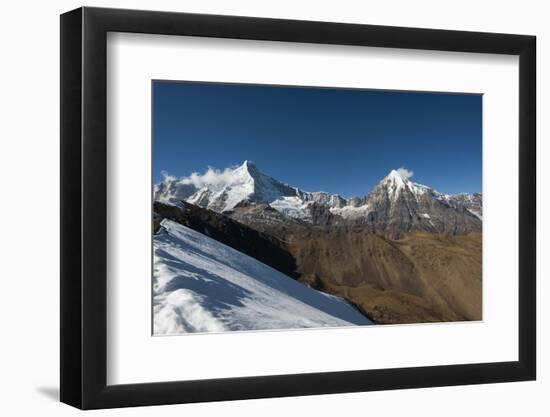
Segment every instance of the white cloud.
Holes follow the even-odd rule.
[[[168,182],[176,180],[176,177],[172,175],[171,175],[166,171],[161,171],[161,173],[162,177],[163,175],[164,181]]]
[[[403,167],[399,167],[401,168],[397,169],[397,173],[403,178],[407,178],[405,179],[411,178],[414,174],[414,172]]]
[[[235,167],[226,168],[223,171],[212,167],[208,167],[207,171],[203,174],[196,172],[187,177],[183,177],[179,180],[180,184],[188,185],[192,184],[197,188],[201,188],[207,186],[214,188],[229,184],[233,184],[239,180],[238,175],[235,171]]]

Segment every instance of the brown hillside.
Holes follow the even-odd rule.
[[[482,266],[481,233],[458,236],[420,232],[407,234],[400,240],[394,241],[367,231],[353,232],[341,230],[309,238],[293,239],[289,246],[290,251],[296,259],[300,280],[314,287],[343,296],[353,303],[367,315],[379,323],[408,323],[467,320],[480,320],[482,312],[482,287],[481,282]]]
[[[480,320],[482,313],[482,256],[481,233],[477,232],[466,235],[454,236],[421,231],[404,234],[400,240],[392,240],[374,232],[372,228],[358,227],[308,228],[300,222],[282,223],[277,212],[265,211],[249,227],[224,215],[186,203],[180,208],[155,202],[154,208],[157,218],[154,222],[155,231],[161,218],[169,218],[249,255],[314,288],[344,297],[377,323],[413,323],[470,320]],[[259,224],[265,226],[264,231],[254,230]],[[277,238],[268,232],[277,232]]]

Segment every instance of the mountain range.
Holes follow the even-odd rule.
[[[477,320],[482,318],[482,193],[447,195],[412,181],[406,169],[391,170],[367,195],[350,198],[324,192],[308,192],[263,174],[250,160],[238,166],[179,178],[168,176],[154,187],[154,307],[155,333],[168,333],[352,325],[357,318],[355,311],[369,323],[384,324]],[[290,291],[281,296],[281,288],[289,288],[314,302],[306,312]],[[287,315],[279,316],[276,312],[281,305],[287,306]],[[319,292],[335,299],[327,305]],[[346,317],[338,315],[342,308]]]
[[[449,195],[440,193],[432,188],[412,181],[405,169],[391,170],[368,195],[347,199],[337,194],[304,191],[262,173],[252,161],[244,161],[240,166],[227,168],[223,172],[210,169],[203,175],[197,174],[180,178],[168,176],[154,187],[154,200],[178,206],[186,202],[224,214],[261,229],[261,223],[288,224],[297,227],[301,225],[326,226],[357,226],[370,227],[389,236],[399,237],[403,233],[415,230],[456,235],[479,231],[482,227],[482,193]]]

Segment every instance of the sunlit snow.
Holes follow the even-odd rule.
[[[286,216],[308,222],[312,221],[311,206],[314,202],[328,208],[332,214],[348,219],[355,219],[366,217],[371,209],[364,199],[361,205],[354,204],[353,199],[346,199],[334,194],[323,192],[309,192],[288,185],[262,173],[251,161],[245,161],[240,166],[232,167],[221,170],[210,167],[203,173],[193,173],[189,176],[178,178],[165,174],[165,180],[155,186],[154,199],[168,204],[181,205],[181,200],[222,213],[233,210],[238,204],[244,201],[267,203],[273,208]],[[427,194],[448,205],[452,204],[451,200],[454,196],[443,194],[427,186],[411,181],[414,172],[402,167],[391,171],[378,185],[376,189],[382,189],[392,203],[396,202],[403,192],[408,192],[418,201]],[[473,196],[464,194],[463,199],[471,201]],[[470,211],[481,220],[481,213]]]
[[[162,228],[154,237],[154,269],[153,290],[154,334],[176,334],[192,332],[219,332],[231,330],[256,330],[348,326],[373,324],[343,299],[314,290],[252,258],[204,235],[165,218],[161,223]]]

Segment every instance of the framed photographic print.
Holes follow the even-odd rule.
[[[145,11],[82,8],[61,15],[61,401],[85,409],[531,380],[536,376],[535,240],[535,38],[531,36]]]

